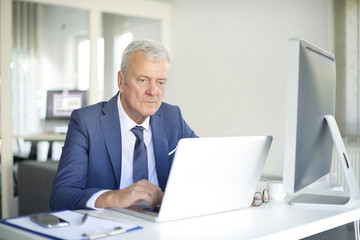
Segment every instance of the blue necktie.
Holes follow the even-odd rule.
[[[130,130],[134,133],[135,137],[136,135],[136,140],[134,149],[133,162],[133,181],[134,183],[142,179],[144,179],[148,180],[148,170],[147,155],[147,151],[146,146],[143,140],[143,132],[144,128],[141,126],[135,126],[135,127]]]

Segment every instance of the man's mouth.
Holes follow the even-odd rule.
[[[158,102],[154,101],[145,101],[145,103],[150,104],[156,104]]]

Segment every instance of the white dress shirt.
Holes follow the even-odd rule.
[[[137,125],[126,113],[122,107],[119,93],[118,102],[118,109],[120,122],[121,134],[122,153],[121,170],[120,189],[123,189],[133,184],[133,154],[136,138],[131,129]],[[149,123],[150,119],[149,117],[140,125],[144,127],[144,141],[147,149],[148,165],[148,172],[149,182],[157,186],[159,186],[156,170],[155,158],[152,139],[152,134],[150,125]],[[110,190],[103,190],[94,194],[88,201],[86,205],[88,208],[97,209],[95,206],[96,199],[103,193]]]
[[[120,189],[123,189],[133,184],[133,154],[136,138],[133,132],[130,130],[137,125],[133,120],[131,120],[122,107],[119,96],[118,101],[118,105],[119,115],[121,126],[122,152],[121,180],[120,181]],[[151,128],[149,122],[150,118],[148,117],[141,125],[145,129],[143,133],[144,139],[145,144],[147,149],[148,167],[148,180],[152,183],[157,186],[159,185],[156,170],[155,163],[155,159],[152,139],[152,135]]]

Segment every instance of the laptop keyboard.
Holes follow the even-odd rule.
[[[160,206],[156,206],[156,207],[143,208],[143,210],[149,211],[152,212],[159,213],[160,210]]]

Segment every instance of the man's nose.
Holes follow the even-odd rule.
[[[155,81],[150,81],[149,84],[148,88],[147,93],[151,95],[156,95],[158,92],[158,87]]]

